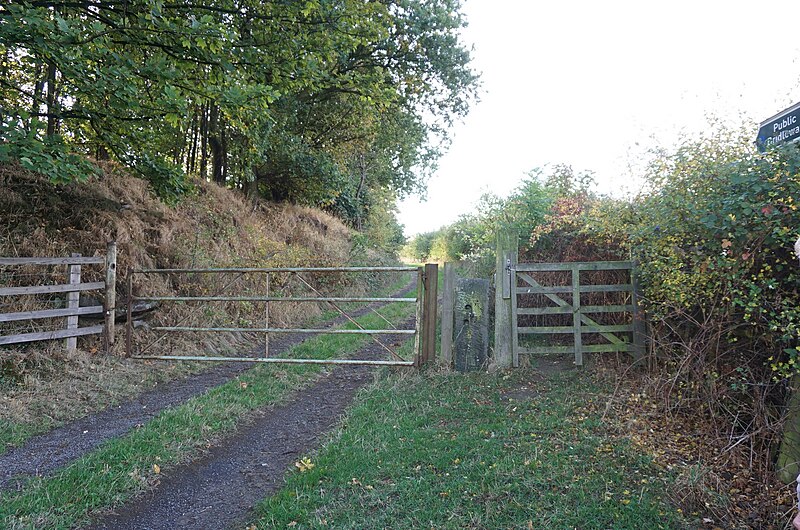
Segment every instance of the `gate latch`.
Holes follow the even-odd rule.
[[[503,299],[511,299],[511,291],[513,271],[511,260],[510,258],[506,258],[505,273],[503,280]]]

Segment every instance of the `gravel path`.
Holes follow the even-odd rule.
[[[179,380],[162,383],[131,400],[90,415],[29,439],[21,446],[0,455],[0,491],[6,489],[20,489],[28,477],[47,475],[77,459],[111,438],[123,435],[138,425],[145,423],[166,408],[174,406],[224,383],[236,375],[254,367],[248,363],[226,363],[214,367],[202,373]],[[309,337],[304,334],[282,335],[270,341],[271,355],[279,355]],[[359,316],[371,310],[369,306],[352,312],[350,316]],[[413,288],[411,284],[393,296],[400,297],[408,293]],[[346,318],[340,317],[329,322],[331,326],[342,323]]]

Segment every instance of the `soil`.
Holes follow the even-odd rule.
[[[137,398],[90,415],[29,439],[25,444],[0,455],[0,491],[7,489],[20,489],[28,477],[47,475],[77,459],[111,438],[123,435],[138,425],[142,425],[166,408],[179,404],[212,388],[253,367],[250,363],[227,363],[219,365],[199,374],[180,380],[163,383],[141,394]],[[309,337],[304,334],[290,334],[271,339],[271,355],[279,355]],[[371,310],[369,306],[353,312],[350,316],[359,316]],[[330,321],[332,326],[338,324],[346,319],[342,317]],[[409,291],[409,287],[393,296],[402,296]]]
[[[339,366],[314,385],[298,391],[287,403],[260,414],[251,424],[213,448],[201,459],[166,474],[157,487],[88,527],[93,530],[157,529],[210,529],[244,527],[254,504],[280,488],[285,474],[299,458],[319,445],[321,436],[335,426],[359,389],[373,379],[374,368],[362,366]],[[377,358],[385,351],[376,344],[372,343],[358,353],[360,358]]]

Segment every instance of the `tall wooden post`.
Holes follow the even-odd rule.
[[[516,295],[516,277],[512,267],[516,266],[518,251],[518,235],[512,231],[506,230],[498,232],[496,247],[495,288],[495,338],[493,362],[492,369],[505,369],[511,367],[513,363],[512,332],[512,297]]]
[[[108,354],[115,341],[116,288],[116,267],[117,251],[116,242],[112,241],[107,244],[107,248],[105,268],[105,344],[106,353]]]
[[[417,271],[416,308],[415,323],[414,346],[414,360],[416,368],[422,366],[422,346],[423,342],[422,337],[422,330],[423,324],[422,320],[423,316],[424,279],[424,271],[423,267],[419,267]]]
[[[573,327],[574,353],[576,366],[583,366],[583,350],[582,341],[581,318],[580,283],[580,271],[577,265],[573,265],[571,272],[572,290]]]
[[[633,355],[636,362],[644,359],[646,352],[647,327],[645,319],[645,315],[641,308],[641,288],[638,271],[639,265],[637,261],[633,261],[631,271],[633,318]]]
[[[81,270],[81,265],[77,264],[70,264],[68,267],[68,284],[73,285],[80,284]],[[79,309],[80,291],[72,291],[67,293],[67,307],[70,309]],[[67,316],[66,323],[66,330],[78,329],[78,315]],[[66,339],[66,350],[73,353],[77,347],[77,337],[70,337]],[[81,257],[80,253],[72,253],[71,257]]]
[[[424,299],[422,349],[422,356],[421,363],[425,364],[435,359],[436,350],[437,298],[438,276],[438,264],[426,264],[424,272]]]
[[[455,267],[453,263],[448,262],[444,264],[444,275],[442,299],[441,344],[442,364],[449,368],[453,365],[453,340],[454,318],[455,280]]]

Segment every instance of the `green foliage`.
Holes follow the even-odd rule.
[[[84,157],[71,152],[63,138],[59,135],[54,135],[41,140],[37,138],[35,132],[29,132],[15,127],[3,120],[0,124],[0,136],[4,141],[0,143],[0,163],[8,163],[16,160],[26,169],[43,174],[55,183],[65,183],[71,181],[84,181],[90,176],[99,173],[98,168]],[[42,128],[41,122],[33,122],[33,131]]]
[[[91,4],[28,0],[0,5],[0,106],[3,110],[3,158],[17,158],[58,181],[76,180],[85,170],[70,153],[116,159],[146,176],[160,195],[172,201],[189,189],[189,177],[207,178],[253,194],[333,209],[361,229],[376,201],[368,195],[385,189],[398,196],[421,191],[444,145],[444,128],[467,112],[478,85],[459,32],[464,25],[459,0],[422,0],[311,2],[205,0],[189,4],[147,0]]]
[[[532,232],[526,259],[547,261],[637,258],[653,349],[665,360],[671,382],[666,390],[672,411],[681,407],[694,414],[700,410],[729,422],[719,422],[721,429],[746,436],[761,426],[774,421],[769,412],[789,377],[798,372],[797,346],[800,341],[800,268],[792,252],[800,224],[800,151],[794,146],[757,154],[749,137],[733,135],[684,143],[676,152],[657,152],[647,174],[648,191],[628,201],[594,197],[580,192],[558,197],[545,223]]]

